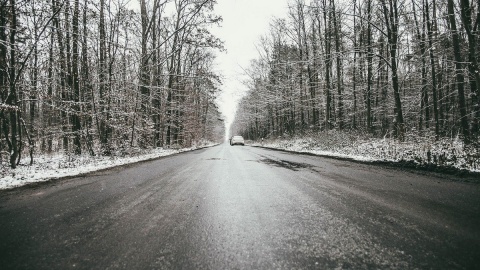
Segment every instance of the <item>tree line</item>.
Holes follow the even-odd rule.
[[[189,146],[202,140],[217,140],[223,136],[223,121],[215,101],[221,82],[220,77],[212,70],[216,50],[223,50],[223,43],[209,32],[209,28],[220,23],[222,18],[212,13],[216,0],[138,0],[140,11],[134,11],[126,0],[113,1],[103,0],[40,0],[36,1],[0,0],[0,159],[14,169],[18,165],[23,153],[29,153],[32,163],[35,153],[54,153],[102,155],[126,154],[131,148],[172,147]]]
[[[259,48],[259,58],[253,61],[247,72],[250,77],[246,83],[250,91],[241,101],[233,129],[247,138],[254,139],[275,136],[303,134],[307,132],[332,130],[361,132],[378,137],[390,136],[404,141],[406,133],[430,137],[435,140],[444,137],[454,138],[458,137],[468,144],[478,143],[480,118],[480,95],[479,50],[480,2],[465,0],[348,0],[344,1],[324,0],[294,0],[289,3],[288,17],[273,19],[270,30],[262,39]]]

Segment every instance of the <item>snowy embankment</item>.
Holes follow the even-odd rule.
[[[480,149],[477,147],[464,145],[462,141],[458,139],[443,139],[436,141],[430,138],[422,138],[414,136],[409,136],[402,142],[395,139],[388,138],[378,139],[368,138],[364,136],[341,133],[333,132],[315,134],[307,137],[281,138],[259,142],[253,142],[252,145],[285,150],[303,153],[309,153],[317,155],[348,159],[367,162],[384,162],[401,164],[413,167],[442,170],[446,171],[450,170],[454,170],[458,172],[469,172],[480,173]]]
[[[0,189],[8,189],[22,186],[30,183],[41,182],[66,177],[78,176],[87,173],[133,163],[150,160],[161,157],[211,146],[214,146],[213,142],[199,146],[195,146],[190,148],[174,149],[166,149],[160,148],[149,150],[142,150],[134,155],[121,157],[122,156],[113,156],[109,157],[103,156],[90,156],[86,155],[78,156],[70,156],[61,154],[40,156],[35,158],[33,165],[29,166],[30,158],[24,158],[16,169],[12,169],[5,164],[0,164]]]

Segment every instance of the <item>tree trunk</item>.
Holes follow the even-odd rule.
[[[420,56],[422,60],[421,75],[421,84],[422,90],[420,96],[420,105],[421,105],[419,118],[419,122],[418,127],[420,132],[423,128],[423,113],[425,113],[425,126],[428,130],[429,126],[429,122],[430,118],[429,111],[430,113],[429,104],[429,97],[427,89],[427,74],[426,61],[425,56],[426,50],[425,41],[426,43],[425,32],[425,17],[423,14],[423,26],[424,27],[420,28],[415,9],[416,3],[412,0],[412,5],[414,18],[416,29],[416,36],[420,49]]]
[[[109,135],[107,129],[108,124],[105,120],[106,106],[106,90],[105,86],[106,86],[108,82],[106,77],[107,67],[107,62],[106,55],[107,57],[106,46],[106,41],[105,18],[105,0],[100,0],[100,11],[99,34],[100,39],[99,42],[99,61],[100,59],[99,68],[99,99],[100,97],[99,103],[100,119],[99,126],[97,127],[100,138],[103,154],[107,156],[111,154],[111,151],[109,143]]]
[[[74,153],[80,156],[81,152],[81,128],[80,109],[79,105],[80,101],[80,95],[79,74],[78,70],[79,54],[79,50],[78,46],[79,40],[79,0],[74,0],[74,9],[72,26],[73,30],[72,67],[72,74],[71,72],[73,87],[73,96],[72,100],[73,102],[72,125],[72,130],[74,138],[73,142],[74,148]]]
[[[19,153],[17,137],[18,117],[18,111],[16,81],[15,82],[16,74],[16,45],[17,20],[16,13],[16,5],[15,0],[10,0],[11,11],[10,26],[10,36],[9,40],[10,46],[10,55],[9,78],[9,94],[5,103],[11,107],[9,115],[10,115],[10,150],[9,148],[10,155],[10,166],[12,169],[16,168],[17,163],[16,163]]]
[[[468,141],[470,136],[469,131],[467,114],[466,109],[466,104],[464,90],[464,85],[465,81],[463,73],[462,64],[463,60],[461,55],[460,40],[456,24],[454,3],[453,0],[448,0],[448,18],[450,23],[450,27],[452,38],[452,43],[453,47],[455,64],[456,74],[456,83],[457,87],[459,108],[460,116],[461,129],[465,140]]]
[[[69,142],[67,134],[68,132],[68,126],[67,128],[68,120],[66,111],[67,96],[66,83],[67,71],[65,50],[63,37],[62,30],[60,26],[59,19],[55,17],[53,21],[56,29],[57,40],[60,57],[60,72],[59,70],[60,76],[60,84],[61,100],[62,98],[61,105],[61,113],[62,129],[64,133],[62,136],[63,144],[63,148],[66,153],[69,149]],[[58,7],[56,0],[52,0],[52,4],[53,12],[55,13],[62,7]]]
[[[438,102],[437,87],[436,72],[436,68],[434,55],[433,38],[433,33],[430,19],[429,10],[429,5],[428,0],[425,0],[425,13],[426,19],[427,33],[429,45],[429,52],[431,68],[432,86],[433,108],[435,124],[435,129],[436,139],[438,139],[440,134],[439,127],[439,121]]]
[[[175,30],[171,54],[170,58],[170,62],[168,68],[169,72],[167,92],[167,116],[166,114],[167,121],[166,144],[171,145],[174,140],[175,132],[175,128],[171,126],[174,124],[173,118],[176,113],[173,107],[174,91],[173,87],[177,78],[176,75],[177,68],[175,63],[176,55],[180,53],[178,48],[178,44],[180,25],[183,7],[179,6],[177,8],[177,16],[175,26]]]
[[[355,131],[357,128],[357,95],[356,97],[357,88],[356,90],[357,84],[357,56],[358,52],[357,33],[357,25],[356,21],[357,11],[357,4],[356,0],[353,0],[353,47],[354,51],[353,60],[353,67],[352,74],[353,72],[352,81],[353,106],[352,123],[352,127]]]
[[[461,16],[464,27],[467,35],[468,45],[468,61],[469,59],[468,68],[470,81],[472,100],[473,102],[474,120],[472,124],[472,131],[478,135],[480,133],[479,129],[480,113],[480,72],[477,59],[477,41],[478,29],[473,25],[472,14],[472,8],[469,0],[460,0]],[[479,17],[476,19],[480,21]],[[480,4],[477,8],[480,8]],[[466,138],[468,142],[469,138]]]
[[[325,33],[325,92],[326,103],[325,108],[325,128],[327,131],[331,129],[332,125],[331,124],[331,114],[332,108],[331,101],[331,92],[330,88],[331,86],[330,77],[332,64],[331,57],[331,20],[327,17],[331,17],[331,11],[327,12],[326,0],[323,0],[323,9]]]
[[[339,17],[340,16],[337,12],[335,6],[335,1],[331,0],[332,12],[333,18],[333,22],[335,38],[336,67],[336,80],[338,104],[337,109],[338,113],[337,114],[337,124],[340,131],[344,128],[344,115],[343,92],[343,75],[342,68],[343,70],[343,65],[341,57],[341,47],[340,49],[341,40],[340,36],[341,30],[341,22],[337,21],[341,18],[337,17],[337,13]]]
[[[93,89],[92,85],[90,81],[90,75],[88,61],[88,54],[87,37],[88,33],[87,28],[87,8],[88,0],[85,0],[83,10],[83,15],[82,20],[83,28],[82,51],[81,69],[82,85],[80,95],[81,100],[83,105],[81,108],[80,112],[85,114],[84,120],[84,124],[86,133],[86,144],[90,155],[92,156],[96,155],[93,149],[93,137],[90,131],[92,127],[93,123],[92,114],[97,116],[96,106],[94,101],[93,94]],[[98,117],[95,118],[98,120]]]
[[[143,118],[147,117],[149,114],[148,107],[149,109],[150,92],[149,81],[149,61],[147,48],[149,32],[149,22],[145,0],[140,0],[141,20],[141,49],[140,72],[140,84],[139,88],[140,94],[140,102],[141,110],[140,117]],[[145,130],[141,133],[140,146],[145,147],[148,140],[148,134]],[[141,124],[145,123],[142,120]],[[142,124],[142,128],[145,129],[145,128]]]
[[[372,6],[371,0],[368,0],[367,5],[367,35],[366,39],[367,53],[367,79],[366,102],[366,128],[368,132],[372,132],[372,109],[371,107],[372,103],[371,92],[372,94],[373,76],[373,60],[372,37],[372,28],[371,24],[372,16],[372,10],[371,6]]]
[[[404,130],[404,123],[402,107],[400,94],[397,62],[398,30],[399,17],[398,12],[398,4],[396,0],[389,0],[389,9],[387,6],[385,0],[381,0],[383,8],[383,12],[386,23],[387,31],[387,35],[389,46],[390,59],[391,63],[392,79],[392,83],[394,95],[395,105],[395,135],[401,140],[403,140]]]

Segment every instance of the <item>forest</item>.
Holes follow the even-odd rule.
[[[123,155],[133,148],[187,147],[202,141],[214,141],[224,137],[224,123],[215,100],[222,82],[220,76],[213,71],[215,52],[223,50],[223,43],[209,32],[210,27],[220,24],[223,19],[213,13],[215,0],[143,0],[135,1],[139,11],[130,7],[132,1],[120,0],[36,0],[0,0],[0,161],[2,166],[16,167],[22,158],[29,157],[30,163],[34,163],[34,157],[42,154],[61,153],[68,155]]]
[[[252,61],[248,71],[248,78],[245,82],[250,91],[242,100],[232,130],[251,140],[259,140],[263,138],[295,138],[319,133],[354,134],[366,138],[388,138],[398,143],[424,141],[434,143],[440,141],[460,142],[478,160],[480,112],[479,34],[480,18],[480,2],[465,0],[355,0],[338,1],[329,0],[295,0],[289,2],[289,10],[286,18],[276,18],[271,21],[270,30],[262,38],[258,46],[258,58]]]
[[[250,89],[240,102],[232,131],[254,142],[270,141],[270,146],[303,151],[317,151],[395,161],[411,161],[422,164],[447,165],[476,170],[480,169],[480,94],[479,51],[480,2],[465,0],[349,0],[344,1],[324,0],[293,0],[288,2],[288,16],[271,20],[270,29],[261,39],[258,45],[258,58],[253,60],[247,70],[248,77],[244,83]]]

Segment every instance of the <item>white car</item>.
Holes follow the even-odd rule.
[[[240,145],[244,146],[245,145],[244,138],[241,136],[233,136],[230,140],[230,145]]]

